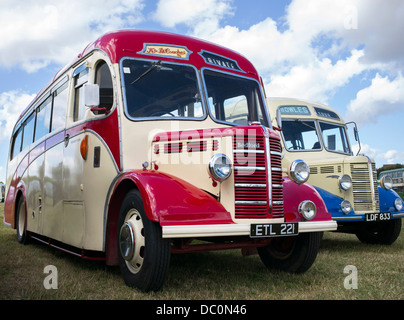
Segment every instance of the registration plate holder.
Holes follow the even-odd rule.
[[[290,236],[294,236],[298,235],[299,231],[299,227],[298,223],[270,223],[266,224],[251,224],[250,236],[251,238],[264,237],[273,237]]]
[[[391,213],[389,212],[386,212],[382,213],[371,213],[365,214],[365,221],[368,222],[375,222],[386,221],[391,220]]]

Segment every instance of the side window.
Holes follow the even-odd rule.
[[[113,87],[111,74],[108,66],[106,62],[101,62],[97,67],[95,77],[95,83],[99,85],[100,89],[100,103],[99,107],[108,109],[109,111],[112,107],[113,103]]]
[[[66,81],[66,82],[56,89],[53,93],[53,107],[52,122],[51,131],[53,131],[57,129],[64,128],[65,124],[66,116],[67,105],[68,93],[67,86],[68,88],[68,81]]]
[[[84,84],[87,83],[88,79],[88,68],[85,67],[85,63],[83,65],[77,68],[74,74],[74,81],[75,91],[73,120],[78,121],[84,118],[85,113],[84,94]]]
[[[22,133],[22,125],[16,132],[14,135],[13,140],[13,145],[12,149],[11,158],[12,159],[21,151]]]
[[[37,140],[49,133],[50,128],[50,124],[51,106],[52,98],[50,97],[44,101],[37,109],[37,117],[35,131],[35,140]]]
[[[22,150],[23,150],[33,142],[34,129],[35,125],[35,112],[33,112],[25,122],[23,133]]]

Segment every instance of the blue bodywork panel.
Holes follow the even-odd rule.
[[[343,199],[323,189],[314,186],[323,199],[333,219],[337,221],[364,221],[365,218],[365,214],[355,214],[353,208],[349,214],[344,214],[341,209],[340,205]],[[401,211],[397,211],[394,206],[395,199],[399,197],[397,193],[393,190],[386,190],[378,186],[380,206],[380,213],[391,213],[391,219],[404,218],[404,207]]]

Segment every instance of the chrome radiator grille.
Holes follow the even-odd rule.
[[[279,140],[266,138],[262,136],[255,137],[255,141],[251,142],[247,137],[241,137],[235,136],[233,140],[235,195],[235,219],[270,218],[283,217],[283,197],[280,144]],[[266,155],[270,148],[270,158]],[[268,168],[271,168],[269,175]],[[269,179],[273,180],[268,182]]]
[[[362,165],[355,164],[351,164],[351,175],[353,184],[353,188],[354,208],[355,212],[365,211],[367,212],[375,210],[378,210],[379,203],[379,199],[377,181],[377,175],[375,167],[375,164],[372,164],[369,171],[369,166],[367,163]],[[366,166],[368,169],[357,169],[354,167],[360,167],[364,168]],[[375,203],[376,207],[373,207]]]

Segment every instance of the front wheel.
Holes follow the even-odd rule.
[[[132,190],[126,196],[123,201],[120,212],[117,237],[119,261],[121,272],[125,282],[128,286],[135,287],[145,292],[160,290],[166,278],[168,271],[170,259],[170,243],[167,239],[163,239],[160,225],[148,219],[145,213],[141,196],[138,190]]]
[[[311,267],[317,257],[322,237],[322,232],[315,232],[311,233],[303,233],[297,236],[289,237],[284,237],[274,238],[267,247],[256,248],[263,263],[270,269],[276,269],[292,273],[303,273]]]
[[[393,219],[393,220],[377,222],[370,222],[366,224],[364,228],[357,232],[356,231],[356,235],[361,242],[371,244],[377,244],[390,245],[395,242],[400,234],[401,230],[401,223],[402,225],[401,219]]]

